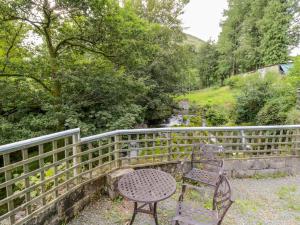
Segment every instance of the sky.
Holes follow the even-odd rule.
[[[218,36],[221,31],[220,25],[219,25],[223,18],[223,11],[228,8],[227,0],[205,0],[207,1],[199,0],[190,0],[190,3],[185,7],[184,12],[181,18],[184,29],[184,32],[190,34],[199,38],[205,41],[212,40],[217,41]],[[291,55],[295,55],[300,54],[300,46],[291,52]]]
[[[207,1],[199,0],[190,0],[190,3],[185,7],[183,16],[181,17],[184,29],[184,31],[187,33],[197,37],[205,41],[211,39],[216,41],[221,30],[219,24],[222,19],[223,11],[228,8],[227,0],[211,0]]]

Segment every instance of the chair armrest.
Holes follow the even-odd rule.
[[[236,201],[236,196],[235,198],[232,194],[230,197],[230,202],[233,203]]]
[[[220,168],[218,174],[219,172],[219,176],[224,175],[226,175],[226,173],[224,169],[224,161],[225,160],[221,159],[222,163],[221,167],[218,168]]]
[[[180,168],[179,166],[181,172],[182,172],[183,175],[187,173],[185,172],[184,171],[184,165],[190,161],[188,156],[187,156],[180,162],[180,166],[179,164]]]
[[[219,176],[223,175],[227,175],[226,174],[223,167],[222,166],[218,172]]]

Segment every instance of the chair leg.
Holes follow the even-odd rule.
[[[179,225],[179,222],[174,220],[173,220],[171,225]]]
[[[134,210],[132,218],[131,217],[130,225],[132,225],[134,221],[135,217],[137,213],[137,202],[134,202]]]
[[[154,214],[154,216],[155,224],[158,225],[158,221],[157,212],[157,202],[155,202],[154,205],[154,210],[153,208]]]

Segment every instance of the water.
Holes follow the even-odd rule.
[[[177,115],[173,115],[168,119],[167,119],[165,123],[161,124],[161,127],[169,127],[180,126],[184,126],[182,125],[186,126],[190,124],[190,118],[196,115],[185,115],[179,114]],[[187,118],[185,121],[183,118],[183,116]]]

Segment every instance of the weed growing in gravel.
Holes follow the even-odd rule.
[[[119,204],[122,203],[123,199],[123,197],[122,196],[118,196],[113,200],[115,204],[116,203]]]
[[[258,208],[257,202],[249,200],[247,200],[237,199],[235,203],[239,207],[237,207],[243,215],[244,214],[245,214],[250,211],[253,212],[257,212]]]
[[[277,195],[280,199],[285,201],[287,205],[286,204],[287,208],[294,210],[299,211],[300,211],[300,197],[295,194],[297,190],[297,189],[296,185],[291,185],[289,186],[283,186],[278,190]]]
[[[280,178],[288,176],[289,175],[285,172],[277,172],[275,173],[266,175],[260,174],[256,174],[252,177],[255,179],[264,179],[271,178],[273,179]]]
[[[213,204],[213,200],[211,199],[207,199],[204,203],[204,208],[208,209],[212,209]]]
[[[280,187],[279,192],[278,190],[277,194],[279,198],[284,200],[292,198],[294,193],[296,192],[297,188],[295,185],[290,185],[292,186],[284,186]]]

